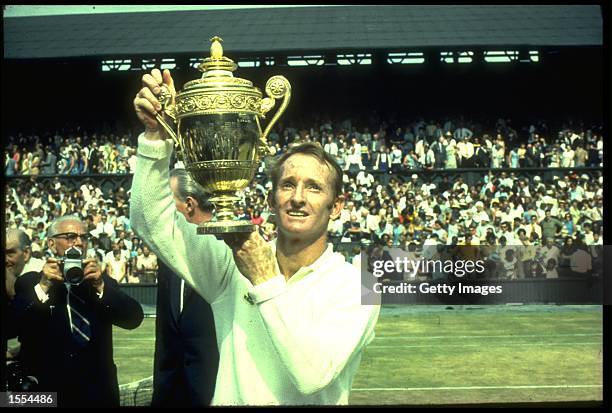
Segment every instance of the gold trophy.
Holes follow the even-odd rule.
[[[196,182],[213,195],[209,200],[215,205],[215,217],[211,221],[198,225],[197,234],[217,234],[255,231],[255,225],[248,221],[235,219],[233,205],[241,199],[235,193],[244,189],[253,178],[262,156],[268,151],[266,139],[271,129],[285,110],[291,97],[291,86],[284,76],[274,76],[267,81],[265,90],[268,97],[262,99],[262,92],[248,80],[234,77],[232,72],[237,68],[236,63],[224,56],[220,38],[216,36],[211,39],[210,57],[205,59],[198,67],[203,74],[201,78],[186,83],[182,91],[177,93],[174,102],[168,88],[164,86],[158,98],[163,111],[176,126],[176,130],[167,123],[161,113],[155,118],[175,142],[187,170]],[[283,98],[281,105],[263,132],[260,125],[260,118],[264,119],[267,112],[274,107],[276,100]]]

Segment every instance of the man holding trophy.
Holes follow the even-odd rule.
[[[364,347],[372,340],[380,306],[361,304],[361,281],[359,272],[327,243],[328,221],[337,217],[342,209],[342,172],[335,160],[317,144],[309,143],[293,146],[279,158],[272,172],[273,187],[268,203],[278,219],[278,240],[267,243],[249,221],[237,221],[232,218],[236,191],[243,189],[253,177],[269,131],[289,102],[290,85],[282,76],[274,76],[266,85],[267,99],[248,80],[232,77],[236,64],[223,56],[219,38],[214,37],[210,56],[201,64],[202,78],[186,84],[182,92],[176,93],[169,71],[154,70],[142,78],[143,87],[134,99],[135,112],[146,128],[139,137],[138,159],[132,185],[131,220],[135,230],[161,259],[210,303],[213,311],[220,358],[213,405],[324,405],[347,404],[351,384],[359,365]],[[195,228],[176,212],[168,180],[173,141],[180,147],[186,168],[198,183],[211,192],[216,212],[214,219]],[[259,122],[279,98],[284,98],[279,109],[262,133]],[[177,124],[176,131],[167,122],[168,117]]]

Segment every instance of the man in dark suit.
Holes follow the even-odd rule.
[[[209,304],[182,279],[173,273],[163,261],[159,260],[156,318],[156,336],[154,366],[154,387],[152,405],[160,407],[198,407],[210,405],[214,392],[219,359],[212,309]],[[208,195],[190,176],[185,170],[180,168],[170,171],[170,184],[178,211],[184,215],[188,222],[198,224],[211,220],[213,207],[208,200]],[[192,230],[196,231],[195,224]]]
[[[86,251],[89,236],[82,221],[76,216],[65,216],[57,219],[50,225],[47,237],[49,249],[54,256],[48,258],[41,272],[30,272],[18,277],[15,286],[16,294],[12,304],[18,327],[18,332],[21,343],[21,358],[26,374],[36,377],[38,381],[37,391],[48,391],[57,392],[58,406],[77,406],[82,407],[119,406],[119,393],[116,367],[113,360],[112,325],[134,330],[143,320],[143,310],[139,303],[119,290],[117,283],[106,275],[102,275],[99,263],[95,258],[84,258],[81,253],[82,264],[65,273],[70,266],[62,261],[68,251],[77,254]],[[70,285],[68,281],[72,276],[77,276]]]

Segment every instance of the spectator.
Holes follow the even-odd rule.
[[[450,137],[452,136],[449,131],[446,136],[450,139],[448,143],[445,148],[446,151],[445,156],[445,169],[453,169],[457,167],[457,144],[455,139]]]
[[[103,275],[96,259],[90,258],[83,261],[84,282],[78,285],[66,284],[57,258],[49,258],[40,272],[30,272],[19,277],[15,285],[16,294],[13,305],[19,326],[19,337],[22,345],[20,357],[24,365],[24,371],[38,380],[37,391],[57,391],[58,406],[67,407],[119,406],[119,393],[116,370],[113,360],[112,337],[112,325],[130,329],[138,328],[143,318],[142,308],[136,301],[120,291],[115,281]],[[49,226],[48,245],[55,257],[63,257],[68,249],[75,248],[86,251],[88,236],[79,217],[64,216],[56,220]]]
[[[42,168],[41,173],[43,175],[57,175],[57,158],[50,145],[47,145],[46,150],[46,154],[43,162],[41,165]]]
[[[127,262],[121,250],[118,245],[115,245],[112,250],[110,254],[112,254],[111,257],[107,257],[107,265],[108,275],[119,283],[124,283],[128,282]]]
[[[5,248],[6,260],[5,264],[7,268],[12,269],[16,277],[27,272],[37,272],[41,270],[44,263],[43,259],[35,258],[32,254],[32,243],[30,238],[23,230],[15,229],[8,229],[6,235],[6,243]]]
[[[147,245],[143,245],[142,250],[142,256],[138,256],[136,266],[141,283],[156,283],[156,273],[158,269],[157,256],[151,252]]]
[[[571,258],[576,250],[576,245],[572,237],[566,236],[564,240],[564,243],[560,250],[559,257],[559,265],[558,265],[560,277],[570,277],[574,275],[571,264]]]
[[[542,237],[549,239],[555,239],[559,235],[563,225],[559,219],[552,217],[552,213],[550,209],[547,209],[545,213],[545,217],[541,224],[542,232]]]
[[[212,310],[210,305],[194,291],[192,287],[174,273],[164,262],[160,260],[159,264],[156,311],[157,315],[152,406],[157,407],[200,407],[209,405],[213,397],[219,361],[219,356]],[[208,199],[209,195],[182,169],[175,169],[170,172],[170,187],[174,195],[174,202],[177,209],[189,223],[197,225],[209,221],[212,217],[213,206]]]
[[[473,158],[475,153],[474,144],[470,141],[471,133],[470,131],[470,135],[460,134],[460,136],[464,136],[461,140],[457,139],[459,143],[458,142],[457,148],[459,160],[459,164],[461,168],[466,168],[473,167]]]

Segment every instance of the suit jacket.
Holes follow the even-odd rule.
[[[219,362],[219,355],[216,338],[213,314],[210,305],[187,284],[185,284],[183,311],[180,313],[180,291],[181,279],[160,260],[158,272],[157,295],[156,337],[154,363],[154,388],[152,406],[190,407],[210,405],[214,391]]]
[[[112,324],[127,329],[133,329],[139,326],[143,318],[143,310],[139,303],[119,290],[117,282],[104,274],[105,287],[102,299],[98,297],[94,288],[88,282],[71,288],[86,302],[83,307],[84,315],[90,323],[91,339],[85,347],[80,347],[73,340],[68,317],[66,286],[62,283],[54,284],[49,291],[49,299],[44,304],[39,301],[34,288],[42,276],[37,272],[30,272],[19,277],[15,285],[16,295],[12,305],[17,322],[21,348],[20,357],[28,374],[35,376],[39,381],[39,391],[53,391],[58,393],[58,406],[119,406],[119,393],[116,367],[113,359]]]

